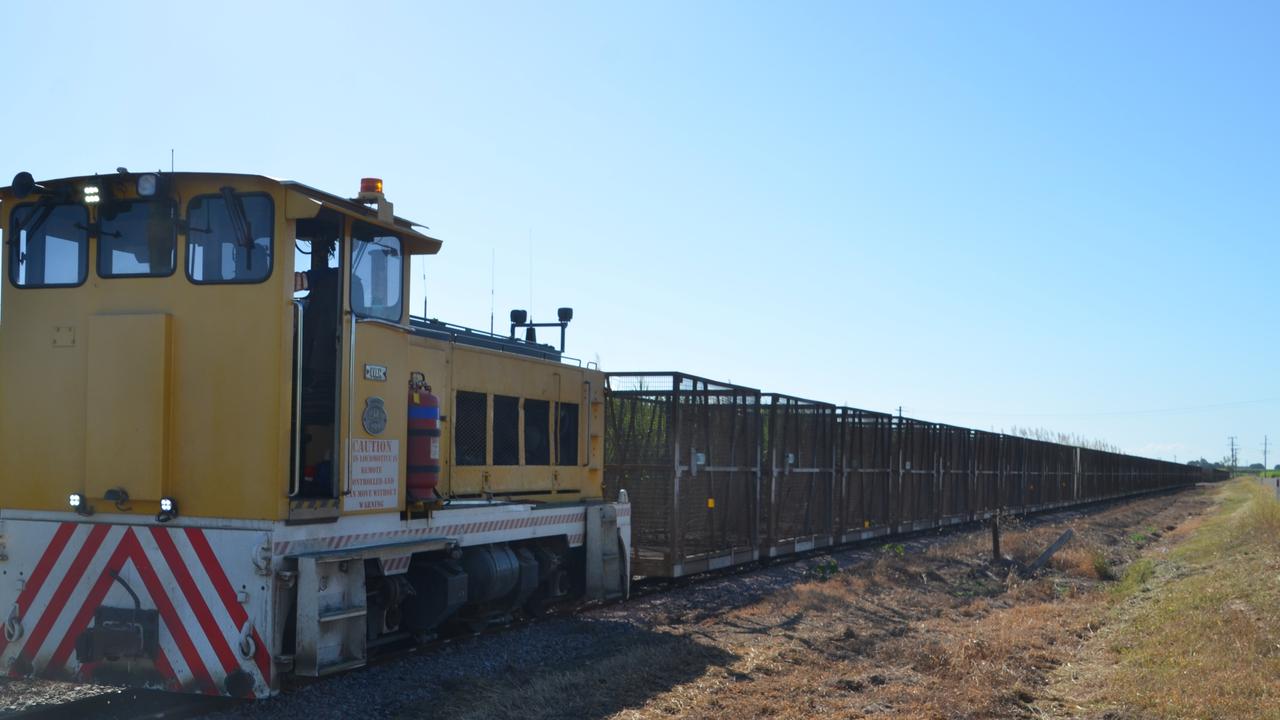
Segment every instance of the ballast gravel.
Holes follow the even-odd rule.
[[[103,694],[120,692],[114,688],[30,679],[19,679],[1,678],[0,683],[0,717],[40,706],[61,704]]]

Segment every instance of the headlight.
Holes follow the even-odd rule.
[[[68,505],[72,510],[81,515],[88,516],[93,514],[93,508],[87,502],[87,500],[82,493],[70,493],[68,496]]]
[[[157,183],[157,176],[154,174],[143,174],[138,177],[137,184],[137,194],[142,197],[151,197],[156,193]]]
[[[157,522],[165,523],[171,520],[178,516],[178,504],[175,498],[169,497],[162,497],[159,502],[159,512],[156,517]]]

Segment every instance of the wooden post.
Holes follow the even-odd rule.
[[[1000,543],[1000,511],[997,510],[991,519],[992,543],[992,556],[993,562],[997,563],[1001,562],[1002,558]]]
[[[1068,528],[1060,537],[1037,558],[1022,574],[1029,577],[1046,565],[1053,555],[1067,543],[1072,538],[1074,533],[1072,529]]]

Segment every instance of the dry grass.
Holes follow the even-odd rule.
[[[1280,505],[1271,489],[1251,484],[1247,486],[1252,497],[1241,526],[1245,532],[1256,538],[1273,545],[1280,543]]]
[[[1056,660],[1063,632],[1073,637],[1085,629],[1088,614],[1057,596],[1052,578],[1013,585],[1008,595],[1004,581],[991,583],[998,598],[954,596],[955,584],[936,571],[936,566],[909,558],[881,558],[856,572],[843,573],[825,582],[803,583],[729,615],[721,622],[741,629],[730,647],[739,660],[622,717],[760,718],[861,717],[872,714],[906,718],[1005,717],[1022,713]]]
[[[882,659],[903,658],[913,670],[906,688],[900,688],[896,714],[900,717],[1010,717],[1023,715],[1045,681],[1046,673],[1060,663],[1064,642],[1087,630],[1089,613],[1080,604],[1043,598],[1004,608],[994,608],[963,624],[946,617],[922,623],[917,633],[886,644],[876,655]]]
[[[1050,562],[1051,566],[1067,574],[1082,578],[1107,581],[1115,579],[1115,575],[1103,550],[1095,546],[1067,547],[1053,557]]]

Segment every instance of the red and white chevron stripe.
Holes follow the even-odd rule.
[[[381,559],[382,572],[386,575],[402,574],[408,571],[412,558],[411,554],[393,557],[385,557]]]
[[[161,623],[155,670],[170,689],[224,694],[227,676],[241,670],[251,675],[256,696],[270,694],[271,654],[241,601],[249,598],[250,589],[237,592],[208,536],[214,532],[193,528],[112,525],[97,523],[30,523],[19,529],[29,543],[53,528],[52,535],[35,547],[39,555],[21,585],[2,589],[17,591],[12,613],[24,630],[10,642],[0,635],[0,658],[6,658],[11,674],[31,674],[52,678],[92,678],[95,668],[76,661],[75,641],[90,624],[98,606],[133,607],[133,599],[112,579],[115,572],[137,593],[145,609],[157,609]],[[240,652],[243,637],[252,638],[252,655],[245,659]],[[264,608],[267,602],[266,592],[259,594]],[[244,565],[251,565],[246,552]]]

